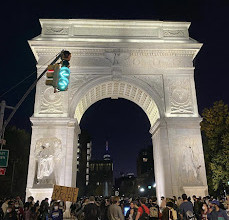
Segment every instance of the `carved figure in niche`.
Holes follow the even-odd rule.
[[[57,160],[58,160],[63,156],[62,153],[61,141],[56,138],[43,138],[39,140],[38,140],[36,144],[35,151],[35,155],[37,159],[37,183],[40,184],[55,184],[56,182],[56,177],[58,177],[58,175],[57,171],[59,170],[57,166],[58,166]]]

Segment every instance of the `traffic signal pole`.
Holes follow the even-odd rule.
[[[1,109],[0,121],[1,131],[0,136],[2,141],[4,139],[4,135],[6,127],[18,109],[26,98],[34,88],[39,80],[44,76],[48,69],[48,66],[33,83],[26,92],[20,100],[16,105],[15,107],[11,107],[13,110],[5,122],[3,123],[4,112],[6,105],[2,104],[4,101],[1,102]],[[57,54],[56,58],[49,64],[52,65],[60,58],[62,53],[64,50],[61,51],[61,52]],[[3,142],[1,142],[1,149],[3,145]],[[3,114],[2,112],[3,110]]]

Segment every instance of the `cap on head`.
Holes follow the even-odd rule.
[[[220,205],[219,201],[215,200],[211,201],[211,204],[214,204],[218,206]]]

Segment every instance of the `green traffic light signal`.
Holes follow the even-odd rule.
[[[61,91],[66,91],[68,87],[69,83],[70,69],[68,67],[64,66],[59,70],[58,78],[57,89]]]

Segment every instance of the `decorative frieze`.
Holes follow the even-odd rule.
[[[55,27],[51,26],[45,25],[43,29],[42,30],[43,34],[46,35],[68,35],[69,33],[69,27],[64,27],[58,26],[60,27],[56,26]]]

